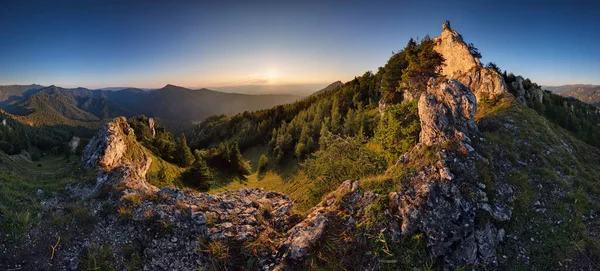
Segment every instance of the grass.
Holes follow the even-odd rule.
[[[112,247],[109,245],[100,245],[100,246],[92,244],[82,256],[79,260],[79,270],[84,270],[88,271],[97,270],[116,270],[112,264],[114,262],[113,255]]]
[[[148,153],[152,160],[152,162],[146,176],[147,181],[151,184],[159,188],[159,189],[165,186],[180,187],[181,189],[182,185],[180,179],[181,175],[185,172],[186,168],[183,168],[165,161],[161,158],[155,155],[149,150],[145,149],[146,153]]]
[[[494,101],[482,100],[476,117],[480,122],[484,119],[495,121],[500,128],[492,131],[484,131],[486,151],[490,166],[484,167],[478,165],[478,170],[486,172],[511,185],[516,189],[515,199],[513,203],[513,219],[501,225],[509,233],[519,236],[522,240],[518,245],[510,241],[501,244],[500,253],[508,256],[507,266],[515,270],[546,270],[559,268],[564,269],[582,269],[599,268],[593,264],[600,261],[600,238],[589,233],[597,230],[597,225],[584,223],[581,218],[600,208],[600,188],[600,151],[574,138],[572,134],[554,124],[525,106],[517,105],[513,98],[505,97]],[[518,260],[516,246],[523,246],[530,257],[529,266]],[[540,207],[533,204],[539,200],[544,204],[544,213],[537,211]],[[495,165],[508,160],[511,170],[506,170],[506,165]]]
[[[11,240],[15,241],[22,237],[27,229],[38,222],[37,215],[41,210],[40,200],[52,198],[54,192],[64,192],[67,185],[83,182],[95,182],[95,177],[90,174],[86,174],[79,168],[79,157],[73,155],[69,160],[63,156],[45,156],[33,163],[29,163],[18,157],[11,157],[1,152],[0,154],[0,228]],[[39,188],[42,192],[40,196],[36,195]],[[78,213],[77,217],[82,218],[82,221],[86,220]]]
[[[309,194],[312,183],[299,168],[296,160],[292,159],[283,165],[279,165],[275,168],[269,166],[264,173],[258,173],[254,166],[252,174],[247,176],[245,180],[228,175],[220,174],[216,174],[216,180],[211,187],[209,193],[218,193],[233,190],[248,188],[262,188],[268,191],[274,191],[284,193],[295,201],[295,210],[301,213],[308,211],[311,207]],[[256,165],[258,160],[262,154],[266,152],[266,147],[255,148],[247,149],[243,154],[246,159],[250,160],[252,165]]]

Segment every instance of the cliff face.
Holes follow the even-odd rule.
[[[508,89],[501,75],[492,69],[483,67],[478,59],[474,57],[458,32],[450,28],[449,24],[446,23],[442,26],[443,30],[441,35],[433,40],[436,42],[434,49],[443,56],[445,60],[442,69],[441,74],[450,79],[455,79],[471,89],[478,101],[484,95],[490,95],[495,96],[503,93],[507,93]]]

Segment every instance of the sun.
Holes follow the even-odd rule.
[[[272,70],[267,73],[267,84],[273,85],[271,84],[276,84],[277,78],[277,72],[274,70]]]

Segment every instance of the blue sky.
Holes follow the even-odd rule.
[[[577,83],[600,84],[600,21],[598,17],[600,6],[593,1],[404,1],[278,1],[72,1],[5,1],[0,1],[0,84],[52,84],[70,87],[81,86],[93,88],[115,86],[160,87],[168,83],[190,87],[203,87],[254,84],[303,84],[328,83],[338,80],[346,81],[369,70],[375,71],[387,61],[391,54],[405,46],[409,38],[440,35],[442,21],[451,20],[453,28],[460,32],[467,42],[473,42],[483,55],[482,62],[494,61],[500,68],[525,76],[542,85],[553,85]]]

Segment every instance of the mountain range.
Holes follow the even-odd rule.
[[[144,115],[161,119],[164,124],[174,127],[178,127],[197,121],[201,121],[211,115],[222,114],[229,115],[247,111],[253,111],[293,102],[302,97],[284,94],[269,94],[253,95],[221,92],[203,88],[195,90],[168,84],[163,88],[152,90],[145,90],[134,88],[111,90],[102,89],[98,90],[92,90],[84,88],[64,88],[56,86],[26,85],[0,86],[0,108],[13,115],[20,120],[33,126],[52,125],[67,125],[97,128],[108,119],[120,116],[130,117],[137,115]]]
[[[572,85],[552,86],[543,86],[543,88],[551,91],[559,95],[567,97],[572,97],[580,100],[586,103],[592,104],[600,107],[600,85],[580,84],[570,84]]]

